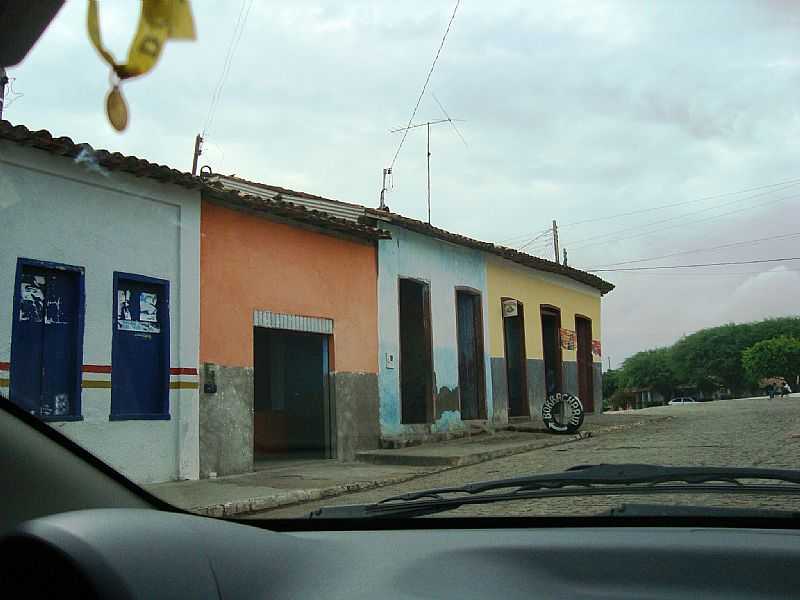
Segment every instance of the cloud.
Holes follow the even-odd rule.
[[[795,92],[800,81],[796,50],[800,12],[793,1],[728,5],[718,3],[520,2],[463,2],[430,85],[458,124],[469,145],[465,147],[447,125],[432,129],[432,215],[435,224],[489,241],[536,234],[557,218],[572,265],[582,267],[800,230],[798,202],[789,189],[718,208],[705,197],[797,178],[796,161],[800,147],[800,121]],[[387,130],[406,123],[452,10],[452,3],[358,1],[345,3],[304,1],[278,6],[254,2],[211,126],[201,162],[217,171],[376,206],[383,167],[389,164],[400,139]],[[122,85],[131,110],[129,131],[119,136],[108,126],[103,110],[109,72],[85,36],[86,3],[67,3],[27,59],[10,72],[22,97],[8,108],[6,118],[105,148],[188,169],[195,135],[203,128],[240,7],[239,3],[193,3],[198,41],[168,43],[153,73]],[[763,283],[754,266],[742,275],[700,273],[608,274],[619,287],[603,300],[604,350],[617,361],[638,350],[670,343],[682,334],[721,322],[789,313],[795,305],[791,293],[760,294]],[[395,167],[395,185],[387,200],[393,209],[418,218],[426,214],[426,141],[422,129],[409,134]],[[101,7],[104,41],[119,56],[126,53],[138,9],[108,3]],[[742,247],[700,257],[739,259],[794,255],[794,241],[766,246]],[[797,297],[793,273],[772,270],[767,275]],[[441,118],[439,107],[426,95],[415,120]],[[570,223],[643,209],[653,212],[570,227]],[[591,237],[621,230],[597,244],[581,246]],[[658,206],[694,199],[695,203],[664,209]]]

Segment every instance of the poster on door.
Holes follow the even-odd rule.
[[[576,350],[576,335],[575,331],[567,329],[562,328],[559,330],[560,336],[560,341],[562,349],[569,350]]]
[[[42,323],[44,315],[45,277],[37,275],[23,274],[20,286],[20,303],[19,307],[20,311],[19,318],[20,321],[32,321],[36,323]]]
[[[149,333],[160,333],[160,326],[158,322],[158,297],[156,293],[140,292],[138,296],[138,315],[131,301],[131,290],[119,289],[117,300],[117,322],[119,330]]]

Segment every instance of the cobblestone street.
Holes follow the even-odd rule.
[[[581,441],[436,473],[404,483],[316,502],[301,504],[251,515],[258,518],[279,518],[300,517],[321,506],[375,502],[389,496],[432,487],[459,485],[483,480],[504,478],[536,473],[555,473],[575,465],[603,463],[641,463],[675,465],[740,466],[800,468],[800,397],[795,396],[781,400],[755,399],[719,401],[688,406],[657,407],[638,411],[644,414],[669,415],[669,419],[618,432],[602,434]],[[488,516],[583,515],[594,514],[623,503],[677,503],[710,506],[742,506],[800,510],[800,498],[788,496],[774,498],[745,495],[681,495],[620,496],[615,498],[596,496],[511,502],[463,507],[443,514],[447,516]]]

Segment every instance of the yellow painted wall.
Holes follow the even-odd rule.
[[[504,346],[501,298],[512,298],[522,302],[524,310],[525,340],[527,359],[542,359],[543,355],[540,304],[550,304],[561,309],[561,328],[575,330],[575,314],[590,318],[592,322],[592,340],[601,340],[601,299],[600,292],[563,276],[539,272],[504,259],[490,256],[486,258],[490,346],[490,356],[495,357],[504,357]],[[576,350],[563,350],[562,361],[576,361]],[[601,357],[593,356],[594,362],[600,362]]]

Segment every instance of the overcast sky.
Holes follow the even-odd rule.
[[[466,147],[447,123],[432,128],[432,221],[436,225],[488,241],[522,244],[558,220],[571,265],[583,268],[800,232],[800,109],[800,4],[790,0],[766,2],[498,2],[463,0],[429,86],[466,138]],[[455,2],[253,2],[212,121],[207,123],[210,100],[219,79],[241,3],[194,0],[197,42],[169,42],[154,72],[123,85],[130,110],[129,130],[117,135],[108,124],[103,110],[109,71],[88,42],[85,1],[68,2],[24,62],[8,71],[14,82],[5,119],[189,171],[195,135],[206,127],[206,150],[200,162],[219,172],[372,206],[377,204],[382,169],[390,163],[401,138],[388,129],[406,125]],[[603,300],[604,364],[616,365],[635,351],[666,344],[705,326],[800,313],[800,261],[711,268],[601,274],[618,287]],[[425,219],[425,134],[421,128],[410,133],[395,165],[394,189],[386,197],[392,210]],[[624,265],[629,267],[800,257],[800,235]],[[118,57],[125,56],[139,12],[135,2],[105,1],[100,14],[103,39]],[[415,123],[444,116],[431,95],[425,94]],[[532,252],[548,252],[544,236],[528,247]]]

